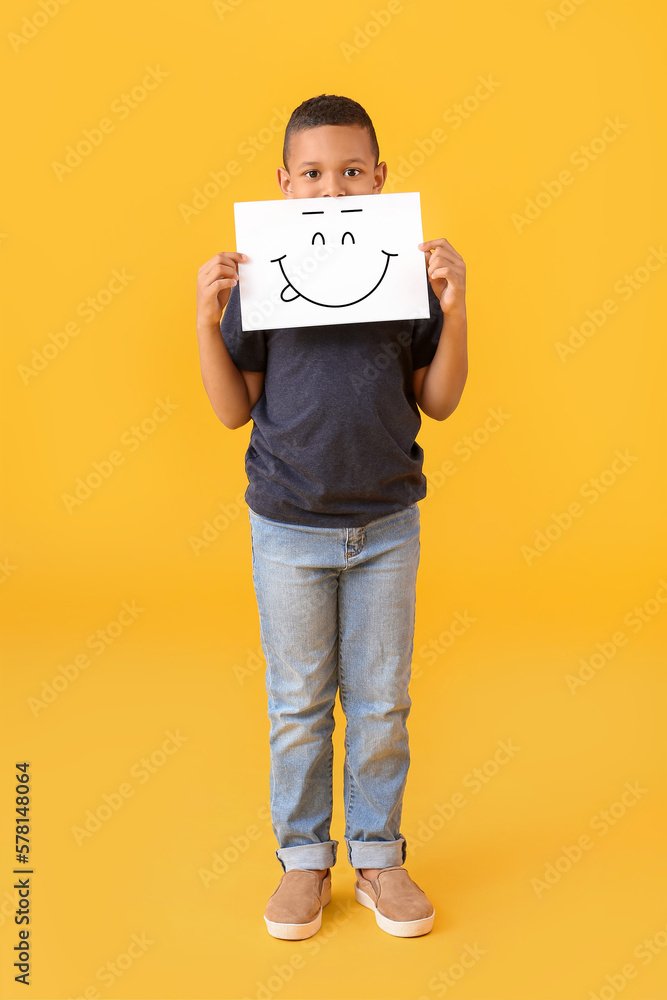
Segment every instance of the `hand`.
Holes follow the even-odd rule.
[[[432,287],[439,300],[443,313],[447,314],[465,309],[466,270],[463,259],[445,238],[425,242],[418,245],[419,250],[424,251],[428,277]]]
[[[222,313],[228,302],[232,287],[237,284],[239,279],[237,263],[248,259],[246,255],[238,252],[219,252],[199,268],[197,286],[197,325],[220,325]]]

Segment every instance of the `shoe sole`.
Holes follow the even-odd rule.
[[[388,933],[395,936],[406,937],[418,936],[429,932],[433,926],[435,914],[435,909],[430,916],[410,921],[395,921],[388,918],[378,910],[374,901],[361,889],[355,885],[355,897],[357,902],[375,912],[376,921],[379,927]]]
[[[288,923],[271,921],[264,915],[265,924],[270,935],[276,938],[288,940],[301,940],[310,937],[316,933],[321,928],[323,907],[331,901],[331,889],[328,885],[324,890],[322,896],[322,904],[316,917],[306,923]]]

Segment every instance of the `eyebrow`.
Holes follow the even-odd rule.
[[[317,214],[324,214],[324,210],[310,210],[308,211],[302,211],[301,215],[302,214],[306,215]],[[359,212],[363,212],[363,209],[340,209],[341,213]]]
[[[320,161],[304,161],[298,165],[297,170],[307,166],[318,166]],[[342,162],[346,164],[356,163],[365,164],[365,161],[361,158],[355,157]]]

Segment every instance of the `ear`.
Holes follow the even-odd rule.
[[[374,178],[373,193],[379,193],[381,192],[387,177],[387,165],[385,161],[381,161],[375,169],[374,174]]]
[[[277,170],[277,178],[278,184],[283,195],[287,198],[292,198],[292,187],[289,173],[286,168],[280,167]]]

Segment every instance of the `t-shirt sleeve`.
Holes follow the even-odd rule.
[[[266,370],[266,343],[265,332],[260,330],[242,331],[239,284],[232,287],[229,299],[221,320],[220,331],[230,356],[239,369],[258,372]]]
[[[444,316],[438,299],[429,281],[428,290],[430,313],[429,319],[416,319],[413,324],[412,349],[413,371],[430,364],[435,354],[438,344],[443,325]]]

